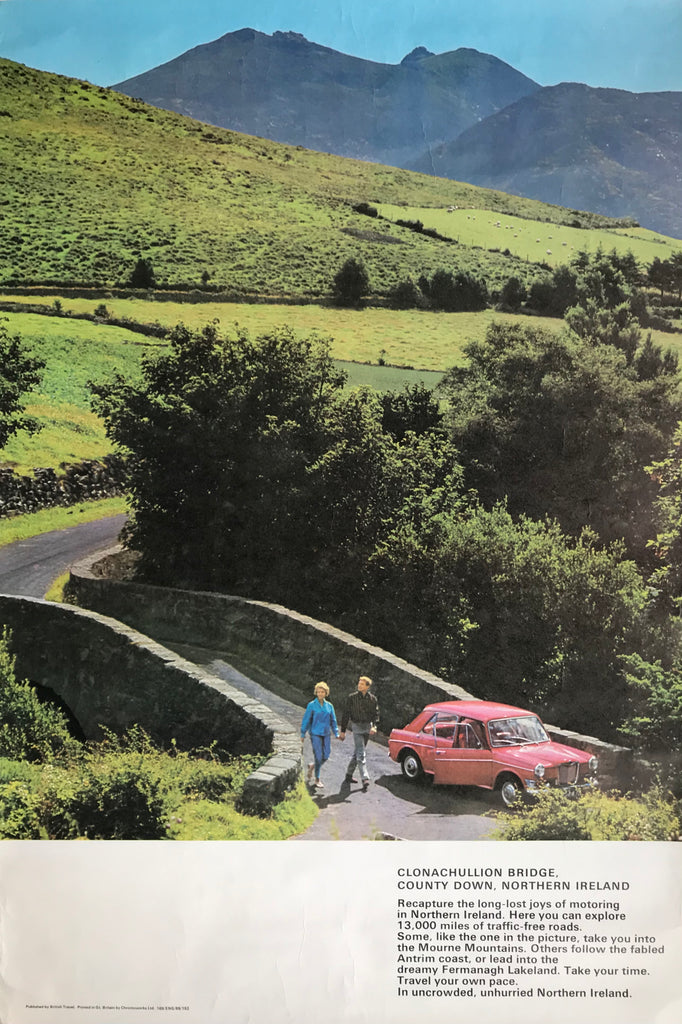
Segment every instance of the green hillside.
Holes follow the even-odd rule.
[[[492,288],[513,273],[525,279],[536,273],[533,265],[522,260],[437,240],[354,213],[351,205],[360,201],[443,208],[453,204],[559,223],[575,221],[576,212],[432,177],[287,146],[209,126],[80,81],[37,71],[0,59],[0,158],[3,168],[0,197],[3,230],[0,236],[0,284],[38,283],[115,285],[126,281],[138,257],[151,258],[159,284],[196,287],[205,271],[210,286],[267,295],[313,296],[327,292],[333,271],[349,256],[361,256],[367,264],[374,293],[386,292],[402,277],[453,265],[485,277]],[[593,226],[608,225],[607,219],[584,215],[579,222]]]

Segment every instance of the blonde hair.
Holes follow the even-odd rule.
[[[314,689],[314,695],[317,691],[320,687],[324,690],[326,695],[328,696],[330,692],[329,686],[323,681],[322,681],[315,684]]]
[[[364,682],[369,686],[373,685],[372,684],[372,679],[366,676],[361,676],[359,680],[359,682]]]

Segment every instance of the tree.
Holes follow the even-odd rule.
[[[488,300],[487,288],[484,282],[464,272],[459,272],[454,275],[450,272],[440,268],[433,274],[429,286],[429,296],[431,304],[434,308],[446,311],[476,311],[486,308]]]
[[[669,260],[662,261],[659,257],[655,257],[648,269],[647,276],[648,283],[660,290],[660,295],[662,300],[665,291],[672,291],[674,284],[674,278],[673,269]]]
[[[485,341],[466,347],[467,364],[447,371],[439,387],[449,402],[448,422],[452,442],[460,451],[467,484],[477,490],[487,507],[507,497],[511,512],[538,518],[548,515],[558,520],[566,532],[577,536],[585,525],[591,525],[605,541],[625,537],[633,553],[642,554],[649,535],[653,484],[645,467],[664,452],[682,410],[678,373],[661,373],[652,380],[638,380],[635,366],[628,367],[624,353],[610,345],[593,343],[567,333],[557,336],[532,326],[490,325]]]
[[[382,408],[382,428],[401,442],[409,431],[419,435],[440,428],[443,418],[440,404],[433,391],[425,386],[422,382],[412,385],[407,384],[401,392],[390,391],[383,393],[380,397]]]
[[[500,305],[511,310],[518,310],[527,297],[527,292],[524,284],[515,276],[511,276],[505,283],[500,293]]]
[[[400,281],[392,290],[390,294],[390,300],[392,305],[399,309],[406,309],[425,306],[424,296],[421,290],[410,277]]]
[[[24,430],[31,434],[35,433],[42,428],[35,418],[24,414],[26,395],[39,384],[42,378],[41,372],[45,365],[42,359],[30,355],[25,348],[19,335],[10,335],[4,323],[0,321],[0,449],[4,448],[8,440],[18,432]]]
[[[157,359],[143,359],[141,383],[132,383],[119,376],[107,383],[92,386],[95,408],[105,417],[108,435],[129,454],[130,484],[133,515],[127,542],[142,552],[142,567],[148,578],[166,582],[174,578],[235,588],[251,578],[258,580],[276,571],[278,547],[287,548],[292,511],[309,465],[319,453],[326,410],[345,378],[334,368],[326,342],[300,340],[284,330],[253,341],[245,333],[233,338],[220,338],[213,324],[195,333],[180,325],[170,334],[170,352]]]
[[[130,276],[129,283],[132,288],[147,289],[154,288],[156,283],[154,269],[150,259],[139,258]]]
[[[416,487],[420,494],[457,484],[451,450],[429,457],[431,439],[410,434],[400,443],[382,428],[382,403],[373,389],[344,390],[345,375],[335,369],[327,342],[280,331],[252,340],[245,334],[223,339],[212,324],[195,334],[180,325],[170,335],[170,353],[143,362],[143,381],[133,384],[117,376],[112,382],[93,386],[95,408],[105,417],[108,435],[129,453],[130,487],[133,515],[126,542],[142,553],[142,571],[149,580],[221,589],[276,600],[315,613],[324,608],[340,612],[357,603],[366,561]],[[417,454],[427,469],[413,466]]]
[[[356,306],[360,304],[363,297],[369,293],[370,287],[369,277],[364,264],[362,261],[351,257],[345,261],[333,278],[333,292],[336,302],[341,305],[350,306]]]
[[[671,284],[677,291],[677,295],[678,303],[682,301],[682,251],[678,250],[677,252],[673,253],[669,260],[671,267]]]
[[[642,624],[649,592],[634,563],[624,560],[622,544],[604,548],[592,531],[584,531],[578,539],[565,536],[556,523],[514,517],[501,503],[490,510],[460,502],[418,522],[400,522],[372,557],[367,593],[374,609],[373,632],[362,635],[394,652],[458,683],[478,696],[536,708],[569,726],[600,735],[613,735],[619,723],[626,689],[625,672],[619,655],[635,651],[642,642]]]
[[[610,345],[624,352],[627,363],[631,364],[642,338],[642,331],[628,304],[624,302],[614,307],[605,305],[590,296],[581,304],[567,310],[564,318],[570,329],[582,339],[594,345]]]
[[[662,458],[648,468],[657,490],[654,505],[654,514],[657,534],[650,544],[656,560],[651,582],[653,587],[670,610],[679,609],[682,605],[682,423],[674,433],[669,448]]]
[[[550,276],[535,281],[531,284],[528,297],[528,304],[532,309],[550,316],[562,317],[568,308],[574,305],[577,301],[577,285],[578,275],[575,269],[559,265]]]

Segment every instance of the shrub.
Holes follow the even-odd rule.
[[[130,276],[129,281],[130,286],[134,288],[142,288],[146,289],[155,287],[155,274],[151,260],[139,258]]]
[[[0,839],[41,839],[41,829],[38,811],[38,801],[25,782],[16,780],[0,785]]]
[[[82,838],[112,840],[158,839],[166,836],[168,810],[155,767],[145,762],[145,755],[131,752],[126,754],[89,755],[69,772],[56,768],[46,769],[39,794],[41,819],[50,838],[59,839]]]
[[[76,745],[76,741],[70,736],[66,719],[62,712],[52,706],[41,703],[34,688],[26,681],[17,681],[15,674],[15,659],[9,652],[10,632],[5,628],[0,639],[0,757],[35,762],[43,762],[53,759],[58,753],[66,753]]]
[[[463,311],[478,311],[486,308],[488,301],[488,295],[486,283],[466,273],[459,272],[455,275],[443,269],[438,269],[430,280],[429,295],[431,303],[434,308],[452,312]]]
[[[378,216],[378,210],[366,202],[363,201],[354,205],[353,208],[355,212],[375,218]]]
[[[422,307],[425,305],[423,293],[410,277],[401,281],[392,290],[389,297],[391,305],[399,309],[406,309],[418,307]]]
[[[0,785],[15,781],[21,781],[26,783],[30,786],[39,776],[40,770],[39,766],[19,760],[14,760],[0,756]]]
[[[641,798],[621,797],[597,792],[589,793],[575,800],[568,799],[562,791],[548,787],[534,797],[532,804],[521,807],[512,813],[500,815],[494,838],[508,840],[525,840],[664,841],[678,839],[680,834],[680,822],[672,800],[659,789],[654,789]]]
[[[539,793],[532,805],[520,806],[515,812],[500,815],[494,838],[509,840],[562,841],[587,840],[592,838],[583,818],[582,809],[578,801],[568,800],[563,792],[555,789],[547,788]]]
[[[592,840],[663,841],[680,839],[680,821],[673,803],[660,789],[654,788],[640,798],[616,797],[601,793],[590,794],[583,803]]]

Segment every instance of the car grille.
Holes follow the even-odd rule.
[[[558,785],[572,785],[578,782],[579,774],[579,763],[574,761],[562,763],[558,767]]]

